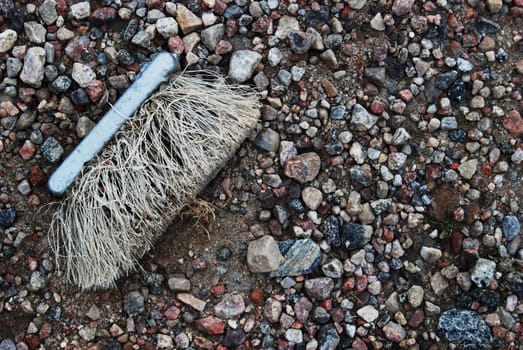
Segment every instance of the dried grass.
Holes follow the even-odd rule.
[[[51,237],[58,267],[64,270],[66,280],[79,285],[83,289],[112,287],[116,280],[136,268],[139,260],[151,247],[177,213],[208,183],[237,149],[259,117],[259,106],[256,95],[251,89],[227,85],[222,78],[211,73],[201,72],[196,75],[182,75],[177,77],[149,99],[117,135],[114,141],[94,160],[87,166],[53,215],[51,226]]]

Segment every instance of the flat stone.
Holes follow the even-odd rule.
[[[233,53],[231,58],[229,71],[228,75],[234,80],[241,83],[246,81],[250,79],[254,72],[257,65],[261,62],[262,56],[258,53],[254,51],[246,50],[238,50]]]
[[[85,137],[94,126],[95,124],[92,120],[85,116],[81,116],[78,120],[76,127],[76,132],[78,137],[81,138]]]
[[[364,131],[368,130],[375,125],[379,118],[376,116],[368,112],[363,106],[359,104],[355,104],[352,111],[352,116],[350,121],[350,125],[354,130],[359,131]]]
[[[470,276],[472,281],[480,288],[487,288],[490,284],[495,272],[496,268],[496,263],[490,259],[479,258],[474,266],[471,270],[471,274]]]
[[[170,17],[163,17],[165,18],[161,18],[156,21],[156,29],[160,35],[162,35],[163,38],[167,39],[178,34],[178,24],[174,18]]]
[[[82,1],[84,2],[79,2],[75,4],[70,5],[70,12],[74,19],[79,20],[85,19],[89,17],[91,13],[90,2],[88,1]]]
[[[186,292],[190,291],[191,287],[191,285],[190,280],[187,279],[183,277],[170,277],[167,282],[169,289],[173,291],[181,291]]]
[[[277,271],[271,273],[271,277],[300,276],[308,274],[314,271],[319,266],[321,258],[321,251],[319,246],[315,242],[310,239],[303,239],[299,240],[289,240],[280,242],[279,247],[279,251],[281,251],[283,255],[283,261]]]
[[[34,21],[29,21],[31,22],[26,22],[24,23],[24,27],[25,33],[30,41],[33,43],[38,44],[43,44],[45,41],[47,31],[43,25],[39,23]]]
[[[314,180],[319,173],[321,166],[321,160],[318,154],[313,152],[309,152],[298,155],[289,159],[285,165],[284,172],[286,176],[294,179],[301,183],[305,183]]]
[[[225,322],[217,317],[211,315],[197,320],[195,321],[195,325],[197,329],[206,334],[210,335],[214,335],[223,334],[225,329]]]
[[[401,342],[402,340],[406,338],[407,334],[406,330],[399,324],[391,321],[384,326],[383,329],[384,334],[387,339],[393,342]]]
[[[101,312],[99,308],[95,305],[92,305],[86,314],[87,317],[94,321],[96,321],[100,319],[101,317]]]
[[[283,256],[281,254],[277,243],[272,236],[267,235],[249,243],[247,255],[247,263],[250,271],[256,273],[262,273],[271,272],[277,270],[283,260]]]
[[[178,300],[187,305],[200,312],[204,311],[206,304],[206,302],[200,299],[189,293],[178,293],[176,297]]]
[[[305,282],[305,291],[311,299],[320,300],[324,300],[329,298],[331,293],[334,288],[334,284],[333,279],[326,277],[318,277],[320,278],[308,279]]]
[[[140,30],[132,37],[131,42],[134,44],[143,48],[149,48],[151,44],[151,38],[149,34],[144,30]]]
[[[182,4],[177,4],[176,9],[176,19],[181,29],[184,34],[188,34],[199,29],[204,25],[201,19]]]
[[[238,294],[226,294],[219,303],[214,306],[214,312],[216,316],[225,319],[231,319],[238,318],[245,310],[245,306],[244,301],[242,296]]]
[[[270,297],[265,301],[265,304],[263,308],[263,314],[269,321],[274,322],[272,323],[278,322],[282,312],[283,307],[281,302]]]
[[[379,314],[379,311],[374,308],[375,307],[371,305],[367,305],[357,310],[356,313],[364,320],[368,323],[370,323],[374,321],[378,318]]]
[[[17,40],[17,32],[11,29],[7,29],[1,33],[0,34],[0,53],[4,53],[8,51],[13,47]]]
[[[446,278],[438,271],[431,277],[430,282],[431,287],[436,295],[441,295],[448,289],[449,285],[449,284]]]
[[[254,142],[257,147],[263,150],[270,152],[277,152],[279,148],[280,144],[280,134],[276,131],[269,128],[266,128],[259,132]]]
[[[442,313],[439,319],[437,331],[439,335],[448,341],[458,345],[458,348],[469,350],[484,350],[491,349],[491,345],[493,338],[489,327],[481,315],[474,311],[470,310],[462,310],[453,308]]]
[[[45,50],[40,47],[32,47],[28,49],[28,50],[24,58],[24,65],[20,77],[21,80],[32,87],[37,88],[41,87],[41,84],[44,77],[44,67],[46,56]]]

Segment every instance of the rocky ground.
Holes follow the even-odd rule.
[[[343,1],[213,0],[170,2],[159,0],[45,1],[39,2],[0,0],[0,349],[401,349],[523,349],[523,251],[521,241],[523,136],[522,99],[523,63],[523,0],[347,0]],[[84,292],[63,283],[49,247],[47,203],[54,201],[44,186],[49,175],[132,81],[143,63],[161,49],[180,54],[184,67],[213,69],[258,89],[264,109],[256,130],[201,196],[215,209],[176,219],[153,251],[142,260],[143,269],[119,281],[113,290]]]

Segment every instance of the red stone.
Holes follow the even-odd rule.
[[[209,349],[207,350],[213,349],[214,345],[213,344],[211,341],[203,337],[195,336],[194,339],[194,344],[198,347],[204,349]]]
[[[400,91],[399,92],[399,96],[403,101],[408,102],[413,99],[413,95],[410,89],[404,89]]]
[[[267,32],[271,25],[271,21],[268,17],[264,15],[259,18],[253,23],[251,27],[253,32],[259,33],[263,34]]]
[[[196,322],[196,326],[200,331],[210,335],[214,335],[223,334],[225,327],[225,323],[220,319],[216,317],[212,316],[207,316],[207,317],[199,319]]]
[[[371,109],[372,113],[376,114],[380,114],[384,111],[385,107],[385,103],[383,101],[379,100],[373,100],[373,101],[371,104]]]
[[[321,160],[317,153],[311,152],[298,155],[289,159],[285,165],[284,172],[286,176],[294,179],[301,183],[309,182],[316,178],[320,170],[321,166]]]
[[[424,319],[424,314],[423,310],[419,309],[417,309],[410,318],[409,323],[410,326],[416,328],[420,326]]]
[[[178,307],[174,306],[170,306],[164,313],[164,316],[169,320],[173,320],[178,318],[181,312],[181,311]]]
[[[336,88],[330,81],[326,80],[322,82],[322,85],[328,97],[336,97],[338,93],[337,89]]]
[[[24,342],[28,345],[29,349],[36,349],[38,348],[40,344],[40,340],[38,336],[36,335],[27,335],[24,340],[26,341]]]
[[[262,305],[264,301],[264,293],[262,289],[253,289],[250,293],[250,298],[252,302],[258,305]]]
[[[21,149],[20,147],[19,153],[23,160],[27,161],[28,160],[32,158],[36,151],[34,145],[28,140],[27,139]]]
[[[29,180],[33,186],[38,186],[44,183],[45,181],[45,175],[42,169],[41,169],[39,165],[34,165],[29,168]]]
[[[102,81],[96,79],[91,81],[88,85],[85,90],[89,97],[89,98],[92,102],[96,102],[99,101],[102,96],[104,91],[104,86]]]
[[[357,292],[361,292],[365,290],[366,290],[368,284],[368,280],[366,275],[356,276],[356,281],[355,285],[356,289]]]
[[[41,328],[39,334],[41,339],[43,339],[48,338],[51,333],[52,329],[52,327],[50,323],[44,323]]]
[[[178,36],[173,36],[168,39],[168,43],[167,43],[169,51],[172,53],[178,54],[179,55],[183,53],[185,48],[184,49],[184,44],[182,39]]]
[[[427,179],[437,179],[441,177],[441,170],[439,166],[439,165],[434,164],[430,164],[426,166],[426,175],[425,175]]]
[[[450,251],[454,254],[459,254],[461,249],[462,243],[464,238],[462,233],[458,231],[456,231],[451,234],[450,241]]]
[[[116,9],[109,7],[101,7],[103,8],[96,9],[91,15],[91,22],[95,25],[99,25],[101,24],[110,22],[114,20],[116,16]]]
[[[351,348],[355,350],[367,350],[368,348],[364,341],[358,338],[356,338],[352,343]]]
[[[216,296],[223,295],[225,292],[225,286],[223,285],[215,285],[211,288],[211,293],[214,295],[218,295]]]
[[[215,50],[216,54],[220,54],[221,55],[231,53],[233,49],[232,44],[229,42],[224,40],[220,40],[217,45]]]
[[[503,124],[506,130],[512,135],[516,137],[523,135],[523,118],[521,117],[519,112],[515,110],[513,110],[509,112],[507,116],[503,122]]]

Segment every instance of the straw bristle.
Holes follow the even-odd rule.
[[[259,118],[259,106],[256,94],[251,89],[227,85],[221,77],[205,72],[205,80],[197,75],[179,75],[147,101],[105,150],[89,164],[68,193],[53,216],[51,224],[51,236],[58,267],[64,270],[67,281],[78,284],[81,289],[112,287],[117,279],[138,267],[138,260],[152,247],[153,243],[183,206],[203,188],[237,149]]]

